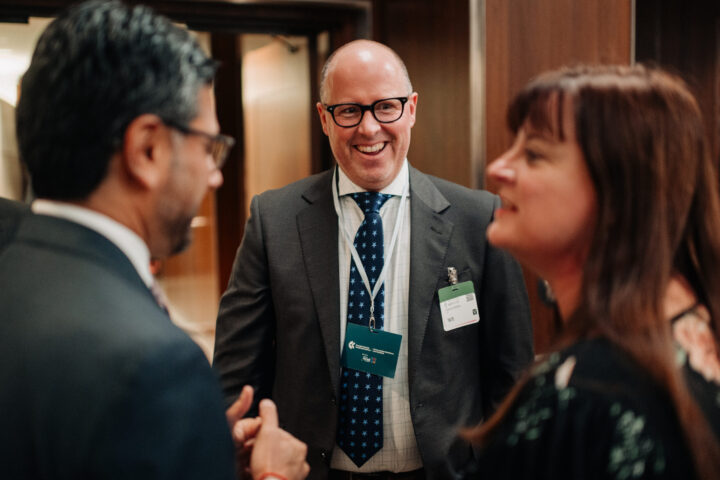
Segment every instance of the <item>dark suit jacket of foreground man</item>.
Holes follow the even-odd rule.
[[[532,360],[532,337],[526,293],[520,268],[507,254],[488,245],[484,232],[500,199],[484,191],[471,190],[422,173],[410,167],[411,256],[408,325],[408,362],[411,417],[424,467],[429,478],[447,478],[467,464],[473,454],[469,445],[457,436],[460,429],[482,421],[509,390],[516,377]],[[340,377],[340,318],[338,264],[338,221],[331,191],[332,170],[255,197],[244,237],[238,252],[229,286],[220,304],[215,358],[228,403],[234,400],[245,383],[257,387],[259,397],[269,396],[276,401],[282,426],[308,444],[308,458],[312,478],[326,478],[335,441]],[[446,332],[443,328],[437,290],[449,285],[447,267],[456,267],[459,281],[473,280],[480,311],[480,323]]]
[[[200,349],[170,321],[125,255],[105,237],[78,224],[42,215],[29,215],[20,226],[15,240],[0,255],[0,351],[2,355],[0,378],[0,479],[66,478],[143,479],[233,478],[233,451],[216,380]]]
[[[3,198],[0,198],[0,251],[8,244],[13,237],[21,219],[30,212],[29,207],[24,204]]]

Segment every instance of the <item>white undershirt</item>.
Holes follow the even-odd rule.
[[[369,472],[386,471],[401,472],[414,470],[423,467],[416,441],[410,413],[409,397],[407,345],[408,341],[408,308],[410,257],[410,202],[407,201],[403,222],[394,251],[390,258],[385,283],[385,317],[384,330],[402,335],[402,339],[395,378],[383,378],[383,448],[374,455],[359,469],[339,447],[334,448],[331,463],[331,468],[348,471]],[[394,181],[380,192],[395,195],[383,205],[380,211],[383,224],[385,255],[389,254],[388,250],[401,202],[401,196],[405,186],[409,184],[409,171],[406,159]],[[338,168],[338,192],[347,230],[354,235],[364,218],[364,214],[349,194],[366,191],[353,183],[342,170]],[[339,225],[338,246],[340,306],[340,348],[343,346],[346,326],[349,274],[351,258],[350,250],[342,235],[342,226]]]

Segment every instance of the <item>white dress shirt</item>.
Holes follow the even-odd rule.
[[[359,468],[336,444],[332,454],[331,468],[357,472],[374,472],[381,471],[404,472],[421,468],[422,464],[416,441],[410,413],[408,374],[408,308],[410,257],[410,203],[408,197],[403,220],[395,248],[390,257],[385,280],[385,319],[384,330],[402,335],[401,347],[394,379],[383,377],[383,448]],[[409,183],[409,173],[407,159],[396,177],[381,193],[392,194],[380,210],[384,234],[385,257],[388,258],[391,239],[399,211],[403,190]],[[364,218],[364,213],[348,194],[366,191],[353,183],[342,170],[338,168],[338,192],[347,230],[354,235]],[[341,337],[341,350],[344,343],[347,311],[349,275],[351,259],[350,249],[342,234],[343,225],[339,225],[338,247]]]

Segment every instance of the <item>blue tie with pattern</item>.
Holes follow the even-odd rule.
[[[382,377],[344,367],[342,371],[340,393],[341,397],[338,421],[337,444],[359,468],[383,446],[383,434]],[[383,267],[384,259],[384,242],[382,222],[379,211],[382,206],[392,195],[371,192],[353,193],[353,198],[364,212],[365,217],[355,236],[354,245],[360,258],[372,290]],[[362,325],[368,325],[370,316],[370,296],[352,259],[348,293],[347,321]],[[382,330],[384,323],[384,284],[378,292],[374,307],[375,327]]]

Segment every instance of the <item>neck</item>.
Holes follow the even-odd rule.
[[[554,293],[560,314],[561,318],[565,321],[575,310],[579,303],[582,275],[578,275],[575,279],[567,276],[548,281]]]
[[[550,286],[555,297],[559,312],[562,319],[565,320],[575,311],[579,304],[583,278],[582,262],[573,262],[554,262],[551,267],[540,273],[541,277],[545,279]]]
[[[148,224],[142,212],[148,210],[148,205],[142,202],[138,194],[122,187],[115,182],[105,181],[85,199],[73,203],[77,205],[100,213],[125,226],[139,236],[153,253],[150,231]]]

